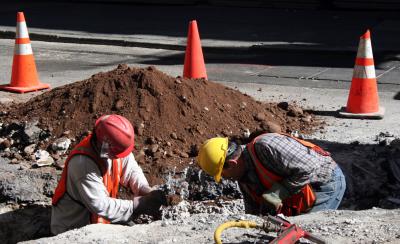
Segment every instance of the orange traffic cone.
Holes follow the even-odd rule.
[[[377,88],[377,82],[375,72],[372,48],[369,30],[360,37],[360,40],[356,60],[354,68],[350,91],[346,108],[342,108],[340,115],[344,117],[357,118],[378,119],[382,119],[384,114],[384,108],[379,106],[379,100]]]
[[[28,32],[23,12],[17,12],[17,21],[16,36],[12,69],[11,81],[9,85],[1,85],[0,89],[15,92],[21,93],[35,91],[43,89],[49,88],[49,85],[41,83],[38,78],[36,67],[32,50]]]
[[[196,20],[192,20],[189,24],[188,36],[187,41],[187,45],[185,55],[184,66],[183,77],[188,78],[203,78],[207,79],[207,75],[204,61],[202,49]]]

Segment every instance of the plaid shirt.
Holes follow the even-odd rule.
[[[296,193],[307,184],[311,184],[314,189],[330,181],[336,164],[330,156],[323,156],[311,149],[302,145],[302,144],[289,136],[273,133],[269,133],[259,136],[254,146],[256,154],[260,161],[266,169],[284,178],[280,182],[292,194]],[[241,184],[248,184],[255,186],[257,194],[262,195],[266,190],[258,178],[254,164],[246,147],[244,147],[243,156],[246,166],[246,172],[244,176],[239,182]],[[245,200],[250,196],[244,196]],[[241,190],[246,195],[247,194]]]

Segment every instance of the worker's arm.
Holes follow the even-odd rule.
[[[158,213],[161,205],[166,205],[166,198],[165,193],[159,190],[156,190],[150,187],[146,178],[142,170],[134,158],[132,153],[124,158],[122,162],[122,171],[121,184],[127,187],[129,187],[134,195],[133,201],[134,203],[134,214],[146,214],[153,215]]]
[[[132,153],[126,157],[122,159],[122,175],[120,183],[125,187],[129,187],[134,195],[135,196],[139,196],[146,195],[153,190],[150,186],[142,170],[136,161]]]
[[[68,173],[67,190],[71,197],[80,202],[91,212],[96,214],[109,220],[112,222],[124,222],[128,221],[134,212],[134,201],[130,200],[115,199],[108,196],[108,193],[103,183],[99,168],[91,158],[81,155],[75,155],[70,161],[68,167]]]

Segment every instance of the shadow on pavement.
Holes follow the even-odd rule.
[[[356,51],[352,52],[341,52],[337,51],[333,52],[329,52],[310,50],[293,50],[288,44],[285,48],[284,44],[278,49],[264,49],[260,48],[242,49],[235,49],[231,48],[221,49],[203,47],[203,53],[204,59],[206,64],[218,63],[233,64],[255,64],[277,66],[293,66],[316,67],[343,68],[353,68],[354,66]],[[148,59],[140,63],[150,65],[181,65],[184,59],[185,51],[181,49],[182,53],[165,56],[159,56]],[[396,54],[392,53],[375,53],[374,58],[376,68],[380,68],[380,63],[388,62]]]
[[[241,46],[234,43],[247,42],[259,43],[253,50],[241,51],[253,55],[264,52],[262,59],[253,58],[243,62],[279,65],[353,67],[358,43],[358,37],[369,27],[372,31],[372,40],[375,53],[375,63],[378,64],[385,59],[385,53],[378,57],[379,50],[391,50],[395,52],[400,41],[400,32],[396,32],[392,25],[397,26],[400,20],[396,12],[386,11],[346,11],[304,10],[228,7],[201,5],[142,5],[125,3],[69,3],[60,1],[54,2],[45,1],[22,3],[15,1],[8,1],[2,8],[0,18],[1,25],[15,27],[15,16],[17,11],[24,11],[28,27],[47,30],[72,31],[84,32],[78,38],[84,38],[93,34],[99,34],[122,35],[122,39],[135,35],[139,43],[133,45],[141,46],[152,45],[145,38],[149,36],[158,40],[160,46],[163,42],[163,38],[180,38],[186,40],[189,21],[195,18],[198,22],[201,40],[230,42],[229,46]],[[208,55],[209,50],[205,49],[207,62],[219,61]],[[309,48],[319,50],[332,49],[332,52],[310,52]],[[240,48],[227,50],[232,53],[241,53]],[[122,40],[118,45],[131,45]],[[169,61],[163,60],[158,60],[159,64],[163,64]],[[180,43],[178,49],[184,47],[186,43]],[[294,48],[302,52],[290,51]],[[276,49],[278,52],[271,52],[270,49]],[[227,59],[221,61],[232,62]]]
[[[394,97],[395,100],[400,100],[400,92],[398,92]]]

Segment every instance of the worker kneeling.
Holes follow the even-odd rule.
[[[96,121],[93,133],[82,140],[71,152],[65,163],[64,169],[52,200],[51,233],[57,234],[74,228],[78,228],[93,223],[121,223],[130,221],[133,215],[142,214],[153,214],[157,212],[161,205],[165,203],[165,196],[161,191],[152,189],[139,166],[135,160],[132,151],[134,147],[134,131],[130,122],[124,117],[117,115],[104,115]],[[119,185],[130,188],[134,196],[132,200],[117,199]]]
[[[327,152],[312,143],[287,135],[274,133],[267,133],[259,136],[246,145],[238,145],[234,142],[228,142],[228,138],[213,138],[204,142],[199,151],[198,162],[201,168],[210,175],[214,177],[216,182],[220,181],[221,176],[227,178],[238,181],[239,185],[244,197],[246,213],[255,214],[276,214],[280,213],[289,216],[329,209],[337,209],[343,197],[346,187],[345,178],[341,170]]]

